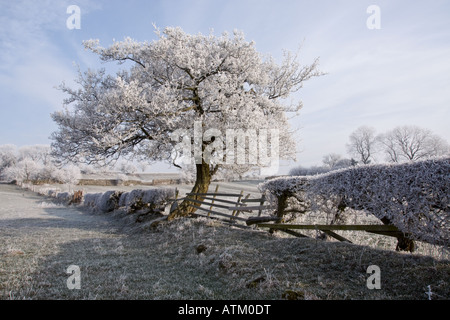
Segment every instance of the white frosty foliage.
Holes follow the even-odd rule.
[[[292,177],[280,177],[271,179],[263,183],[259,184],[258,188],[262,192],[271,194],[276,196],[276,197],[280,196],[285,193],[296,193],[304,191],[304,185],[309,181],[309,177],[301,176],[296,176]]]
[[[91,208],[95,211],[104,212],[110,212],[119,208],[118,201],[122,192],[114,191],[108,191],[104,193],[98,193],[88,194],[84,195],[84,205]]]
[[[127,211],[132,211],[132,208],[138,204],[143,202],[142,199],[144,195],[144,190],[140,189],[136,189],[129,192],[126,192],[121,195],[119,203],[119,206],[122,207],[126,208]]]
[[[388,161],[397,162],[412,161],[423,160],[437,157],[448,156],[450,153],[450,145],[442,138],[434,134],[430,130],[414,126],[399,126],[384,134],[379,135],[377,138],[387,157]]]
[[[53,113],[52,117],[60,129],[52,135],[55,155],[63,159],[91,163],[113,160],[125,156],[152,161],[165,160],[179,166],[179,157],[191,157],[191,152],[179,155],[176,147],[181,143],[174,138],[178,132],[180,137],[193,136],[192,129],[195,121],[200,121],[203,131],[214,128],[224,136],[227,129],[256,130],[279,129],[279,157],[283,159],[295,158],[295,145],[285,111],[299,111],[301,102],[289,105],[285,104],[290,94],[300,89],[305,81],[321,74],[317,70],[318,60],[314,61],[311,65],[301,66],[294,55],[286,54],[284,62],[277,65],[273,59],[266,59],[257,52],[254,43],[246,41],[242,33],[236,32],[231,36],[225,33],[221,36],[189,35],[179,28],[166,28],[161,32],[157,30],[158,40],[151,42],[136,42],[129,37],[106,48],[101,47],[98,40],[90,40],[83,43],[86,48],[99,55],[101,60],[121,63],[132,60],[132,66],[113,75],[107,75],[105,70],[80,72],[79,79],[80,89],[73,89],[62,85],[61,89],[70,96],[65,100],[66,110]],[[242,164],[211,164],[214,173],[222,166],[232,170],[243,168]],[[204,147],[216,146],[212,141],[201,141]],[[216,153],[223,151],[217,142]],[[209,152],[200,156],[206,161]]]
[[[51,150],[49,145],[37,145],[25,146],[18,148],[13,145],[2,145],[0,148],[0,179],[5,179],[10,181],[15,180],[18,182],[48,182],[53,181],[62,183],[66,183],[71,185],[76,184],[81,177],[80,169],[76,166],[72,165],[67,165],[63,167],[57,166],[54,160],[51,156]]]
[[[92,194],[85,194],[84,197],[83,202],[84,200],[84,205],[88,207],[94,208],[98,207],[99,202],[100,202],[99,200],[103,194],[101,193],[96,193]]]
[[[175,193],[174,189],[167,189],[159,188],[161,189],[156,189],[146,190],[144,193],[142,200],[144,203],[165,204],[168,200],[175,197]]]
[[[40,208],[64,208],[64,204],[58,204],[51,202],[46,202],[45,201],[41,202],[38,206]]]
[[[2,179],[6,178],[5,170],[10,167],[12,167],[16,164],[17,160],[17,147],[14,145],[0,145],[0,179]]]
[[[51,176],[54,180],[69,184],[69,185],[73,185],[77,184],[82,175],[81,176],[81,171],[78,166],[72,165],[66,165],[66,166],[62,168],[58,168],[52,167],[51,170]]]
[[[56,196],[56,201],[60,203],[67,203],[71,200],[73,195],[67,192],[61,192],[63,193],[58,193]]]
[[[299,195],[309,202],[312,210],[323,210],[332,207],[338,212],[340,208],[347,207],[368,212],[380,219],[387,219],[403,232],[411,234],[413,238],[435,244],[450,246],[450,157],[402,164],[372,165],[348,168],[312,177],[282,177],[271,180],[259,185],[260,190],[278,198],[284,194],[289,196]]]
[[[118,201],[122,192],[116,191],[108,191],[99,196],[97,200],[96,207],[102,212],[110,212],[116,210],[118,207]]]
[[[129,192],[113,191],[108,191],[104,193],[86,194],[84,197],[84,205],[90,207],[95,211],[106,212],[110,212],[120,208],[124,208],[126,212],[132,212],[139,209],[147,209],[151,210],[158,209],[168,203],[169,199],[173,198],[175,193],[173,189],[159,188],[161,189],[153,189],[145,190],[137,189]]]

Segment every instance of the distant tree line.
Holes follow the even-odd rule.
[[[377,135],[375,129],[371,127],[362,126],[355,130],[350,136],[349,142],[347,145],[348,152],[354,156],[358,157],[362,164],[367,164],[373,162],[375,154],[381,154],[387,162],[398,163],[423,160],[450,154],[450,146],[446,140],[432,132],[431,130],[411,125],[409,126],[399,126],[389,131]]]
[[[381,162],[395,163],[412,162],[419,160],[425,160],[450,154],[450,145],[446,140],[435,134],[431,130],[415,126],[398,126],[391,130],[378,135],[373,127],[362,126],[352,132],[346,145],[347,151],[351,158],[345,158],[338,154],[332,153],[325,155],[320,166],[305,167],[301,166],[291,169],[288,175],[301,176],[307,176],[325,173],[337,169],[346,168],[357,165],[363,165],[378,162],[376,157],[385,159]]]
[[[19,147],[10,144],[0,146],[0,180],[8,181],[42,183],[55,182],[60,183],[75,184],[81,178],[81,171],[77,166],[73,165],[59,166],[54,160],[51,155],[51,150],[49,145],[35,145]]]
[[[131,162],[121,161],[116,162],[114,166],[100,168],[96,166],[84,164],[70,164],[62,165],[53,158],[51,152],[51,147],[48,145],[33,145],[18,147],[11,144],[0,145],[0,181],[17,182],[48,183],[52,182],[68,184],[76,184],[83,174],[88,174],[106,172],[120,172],[124,174],[133,174],[140,170],[144,172],[146,168],[146,164],[135,164]]]

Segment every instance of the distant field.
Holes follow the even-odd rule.
[[[166,173],[160,173],[148,174],[140,174],[136,176],[128,176],[128,181],[136,179],[141,183],[133,183],[125,185],[121,183],[114,185],[91,184],[75,185],[48,184],[44,185],[34,186],[35,190],[46,188],[57,190],[61,192],[72,192],[78,190],[82,190],[84,194],[89,193],[100,193],[112,190],[123,191],[130,191],[136,189],[171,188],[176,188],[181,196],[191,191],[193,184],[188,183],[176,182],[182,178],[178,174]],[[234,193],[242,191],[246,194],[250,193],[252,198],[257,198],[261,196],[257,186],[264,180],[245,180],[232,182],[218,181],[212,181],[209,190],[213,193],[218,184],[220,192]],[[86,180],[109,181],[116,181],[120,175],[102,175],[86,175],[82,178]],[[154,182],[154,185],[150,185],[149,182]]]

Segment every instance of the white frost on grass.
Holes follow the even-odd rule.
[[[40,208],[61,208],[66,207],[63,204],[51,202],[44,201],[38,204],[39,209]]]

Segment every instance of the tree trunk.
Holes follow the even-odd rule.
[[[285,212],[286,209],[288,204],[287,205],[287,201],[290,195],[288,193],[284,193],[277,197],[277,217],[281,219],[283,219]]]
[[[193,188],[190,193],[207,193],[211,180],[211,173],[209,164],[208,164],[203,161],[202,164],[196,164],[196,180]],[[183,217],[188,216],[195,212],[197,209],[191,206],[190,204],[199,205],[189,200],[193,199],[201,201],[205,198],[201,196],[187,196],[187,198],[173,211],[169,215],[167,220],[170,221],[178,217]]]
[[[407,237],[407,236],[402,235],[397,237],[397,242],[396,251],[405,251],[414,252],[415,250],[415,242],[414,240]],[[384,217],[385,218],[379,219],[386,225],[392,225],[392,224],[388,218]]]

